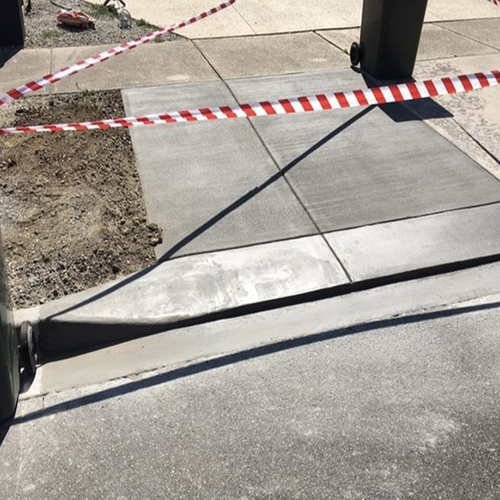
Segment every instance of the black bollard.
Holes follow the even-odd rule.
[[[360,63],[362,70],[374,77],[380,79],[394,79],[410,77],[413,72],[419,45],[428,0],[364,0],[363,9],[360,42],[351,45],[351,63],[355,66]]]

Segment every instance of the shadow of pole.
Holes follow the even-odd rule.
[[[399,318],[378,320],[360,325],[319,333],[249,349],[237,353],[221,356],[207,361],[197,362],[185,367],[156,375],[146,379],[130,382],[118,387],[97,392],[93,394],[60,403],[13,419],[8,426],[17,425],[34,420],[129,394],[139,390],[147,389],[180,379],[199,374],[215,369],[245,361],[297,348],[359,333],[374,332],[384,328],[393,327],[437,319],[458,316],[470,313],[500,308],[500,302],[491,302],[486,304],[475,305],[415,314]]]
[[[92,303],[103,298],[124,287],[149,273],[162,263],[171,258],[184,247],[216,224],[225,217],[252,199],[260,193],[280,179],[301,162],[320,148],[366,115],[376,107],[374,106],[369,106],[331,132],[264,182],[236,200],[176,244],[161,257],[156,264],[127,278],[99,293],[79,303],[58,312],[48,317],[46,322]]]
[[[15,56],[22,48],[23,47],[1,47],[0,50],[0,69],[4,67],[5,63]]]

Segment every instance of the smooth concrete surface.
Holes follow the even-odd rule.
[[[168,26],[189,19],[198,14],[221,4],[225,0],[185,0],[172,2],[164,0],[129,0],[126,6],[134,19],[144,19],[151,23],[161,26]],[[178,33],[189,38],[250,35],[255,34],[255,30],[238,12],[234,7],[229,7],[205,19],[180,29]],[[260,3],[255,0],[249,0],[254,4],[255,8],[259,8]],[[101,3],[96,0],[91,0],[95,3]]]
[[[354,0],[347,2],[340,0],[317,0],[313,3],[304,2],[295,0],[288,0],[264,2],[259,2],[255,0],[243,0],[234,7],[258,34],[278,32],[288,32],[312,30],[330,27],[346,27],[359,26],[361,22],[362,0]]]
[[[500,180],[500,142],[498,138],[500,134],[499,106],[500,98],[500,87],[496,86],[467,94],[446,96],[439,98],[439,104],[453,115],[452,119],[441,120],[430,108],[432,102],[427,100],[407,104],[412,110],[425,119],[426,123],[442,135],[446,136],[461,149],[467,153],[474,152],[486,158],[485,166]],[[417,79],[433,78],[437,76],[453,75],[498,69],[499,63],[499,55],[491,55],[464,57],[439,61],[420,61],[413,76]]]
[[[495,204],[482,207],[455,211],[424,217],[374,225],[345,231],[340,231],[324,235],[353,280],[358,281],[405,273],[422,269],[444,265],[453,262],[457,263],[496,255],[500,256],[500,204]]]
[[[233,6],[203,21],[198,22],[179,31],[185,36],[192,38],[207,38],[295,32],[300,31],[357,27],[361,25],[362,0],[346,2],[339,0],[318,0],[312,4],[298,0],[286,0],[263,2],[255,0],[241,0]],[[188,18],[218,4],[223,0],[180,0],[173,2],[166,0],[128,0],[127,8],[136,19],[143,18],[157,25],[164,26]],[[449,21],[461,19],[500,18],[500,9],[486,0],[429,0],[425,21]]]
[[[488,0],[479,0],[475,1],[465,0],[428,0],[426,19],[435,21],[440,20],[461,20],[487,18],[500,18],[500,8]]]
[[[218,250],[318,233],[316,228],[269,156],[248,122],[244,120],[180,124],[132,129],[131,134],[136,155],[149,219],[159,224],[163,230],[163,243],[154,248],[159,259],[186,254]],[[222,82],[210,82],[149,89],[147,93],[140,89],[123,91],[125,106],[128,115],[135,115],[234,103],[234,99]]]
[[[336,68],[347,68],[350,64],[348,56],[313,32],[301,33],[261,36],[206,39],[197,41],[196,44],[202,51],[223,78],[230,78],[302,72],[308,71],[325,70]]]
[[[500,18],[494,19],[473,19],[464,21],[440,23],[440,26],[452,32],[456,33],[500,50]]]
[[[185,499],[240,498],[347,499],[496,499],[500,494],[498,475],[500,467],[500,431],[498,407],[500,380],[499,294],[482,300],[343,330],[327,331],[304,342],[291,342],[153,373],[146,377],[125,379],[118,383],[52,394],[20,403],[16,417],[1,428],[0,481],[5,498],[19,500],[34,498],[66,499],[70,498]]]
[[[460,56],[477,55],[491,53],[497,51],[488,44],[484,44],[453,32],[438,25],[429,23],[424,25],[421,36],[417,60],[423,60],[442,59]],[[342,50],[349,52],[351,44],[360,40],[360,29],[355,28],[353,29],[320,31],[319,34],[326,39]],[[481,20],[481,22],[487,22],[491,20]],[[469,25],[469,21],[464,24]]]
[[[69,358],[48,362],[39,367],[36,377],[28,391],[21,395],[22,400],[79,387],[85,387],[131,376],[146,377],[147,373],[159,369],[171,369],[177,366],[273,345],[296,339],[305,339],[326,332],[380,321],[386,318],[411,314],[418,310],[434,310],[450,303],[470,300],[500,292],[500,264],[496,263],[461,271],[390,285],[313,302],[275,309],[254,314],[177,329],[134,340]]]
[[[291,297],[338,286],[350,282],[323,238],[317,236],[175,259],[161,264],[123,279],[39,306],[40,328],[41,334],[39,344],[42,351],[51,355],[70,352],[124,340],[151,333],[194,319],[199,320],[208,315],[280,299],[284,297]]]
[[[63,80],[50,87],[53,92],[75,92],[87,90],[119,89],[146,85],[151,86],[161,84],[194,81],[214,80],[218,78],[194,45],[188,40],[177,40],[169,42],[145,44],[133,50],[111,59]],[[53,49],[53,68],[57,70],[83,59],[93,56],[106,50],[113,46],[92,46],[90,47],[74,47]]]
[[[400,105],[392,105],[379,108],[352,109],[304,115],[251,118],[252,123],[296,192],[307,210],[321,231],[332,231],[500,201],[500,184],[464,154],[440,136]],[[260,100],[364,87],[361,75],[351,71],[331,72],[231,80],[227,82],[241,103]]]
[[[20,86],[32,80],[37,79],[46,75],[51,72],[51,56],[50,49],[41,49],[23,50],[19,51],[15,48],[9,49],[4,48],[0,50],[0,93],[4,93],[12,88]],[[46,88],[38,92],[46,93]]]

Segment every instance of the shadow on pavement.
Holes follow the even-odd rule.
[[[12,416],[0,423],[0,448],[7,434],[14,421],[14,416]]]
[[[432,98],[426,98],[413,101],[405,101],[401,103],[392,103],[378,106],[384,113],[395,122],[420,121],[428,119],[447,118],[453,118],[453,114],[443,107]],[[416,82],[416,80],[412,78],[404,80],[384,81],[378,80],[361,71],[357,70],[362,76],[368,88],[404,83]]]
[[[156,264],[129,277],[90,298],[63,310],[47,318],[47,321],[85,306],[113,293],[117,290],[146,275],[163,262],[168,260],[184,247],[212,227],[218,222],[231,213],[253,198],[280,179],[302,161],[374,109],[375,106],[371,106],[364,109],[356,115],[335,129],[264,182],[236,200],[225,208],[190,234],[176,244],[162,256],[158,260]]]
[[[4,66],[6,62],[15,56],[21,49],[21,47],[10,47],[6,48],[0,48],[0,69]]]
[[[17,425],[34,420],[129,394],[139,390],[146,389],[222,367],[292,349],[359,333],[374,332],[380,329],[442,318],[458,316],[469,313],[500,308],[500,301],[489,303],[415,314],[400,318],[385,320],[378,320],[358,326],[343,328],[258,347],[227,355],[206,361],[196,362],[188,366],[163,373],[148,378],[127,383],[118,387],[101,391],[96,393],[60,403],[42,410],[35,411],[13,419],[8,426]]]

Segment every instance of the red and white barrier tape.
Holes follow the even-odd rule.
[[[496,6],[500,6],[500,0],[488,0],[489,2],[494,4]]]
[[[0,128],[0,135],[22,134],[48,132],[85,131],[100,129],[123,128],[158,124],[214,120],[303,113],[415,100],[471,91],[500,84],[500,70],[446,77],[345,92],[339,92],[259,102],[254,104],[248,104],[214,107],[209,107],[136,117],[130,117],[75,123],[47,125],[23,126],[7,128]]]
[[[56,72],[52,73],[33,81],[28,82],[20,87],[14,88],[0,95],[0,106],[5,104],[11,101],[19,99],[29,93],[39,90],[48,85],[53,84],[67,77],[106,61],[111,58],[122,54],[165,34],[192,24],[208,17],[230,6],[240,0],[228,0],[216,7],[207,10],[189,19],[171,25],[151,33],[145,36],[110,49],[92,57],[87,58],[68,67],[63,68]]]

